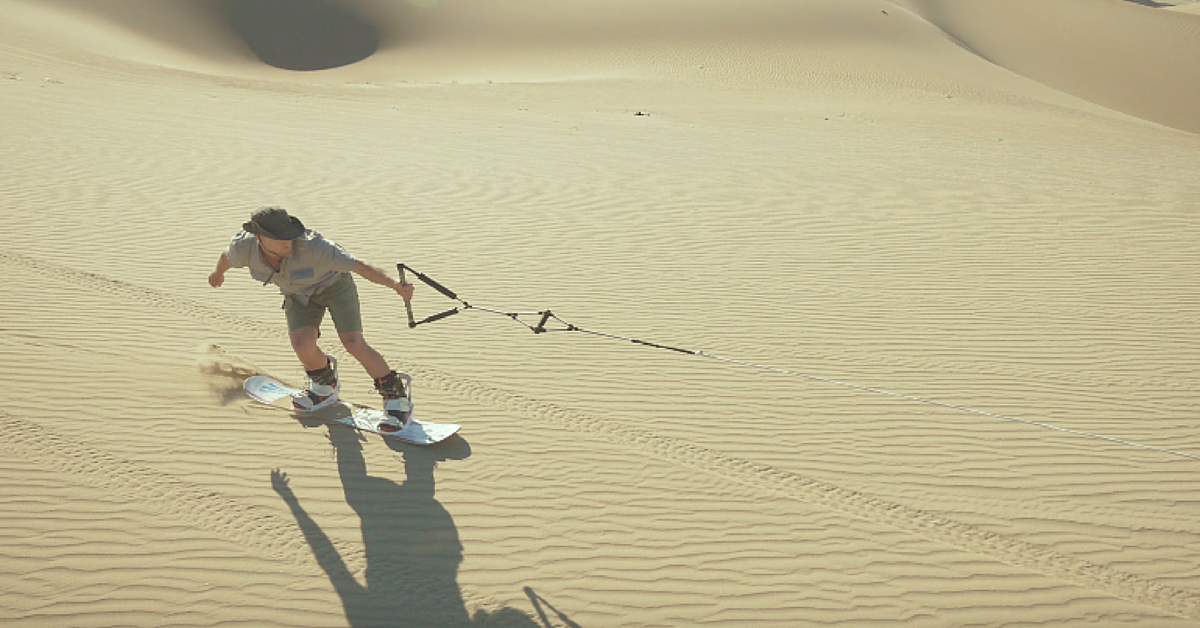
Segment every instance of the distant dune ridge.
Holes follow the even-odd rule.
[[[169,626],[540,628],[964,626],[1194,628],[1200,620],[1200,508],[1196,490],[1200,393],[1200,115],[1200,2],[1071,0],[1,0],[0,21],[0,378],[8,395],[0,412],[0,624],[5,628]],[[464,426],[444,447],[410,448],[248,400],[241,383],[254,373],[303,384],[276,290],[232,269],[219,289],[208,285],[219,256],[256,206],[281,204],[314,230],[390,273],[403,261],[480,307],[413,328],[395,291],[358,279],[365,335],[394,368],[410,374],[417,419]],[[326,319],[320,345],[338,360],[344,399],[378,407],[379,395]],[[547,310],[588,330],[533,333],[496,312]],[[419,282],[411,305],[419,318],[462,304]]]
[[[1054,88],[1118,111],[1193,132],[1200,132],[1200,123],[1192,105],[1200,96],[1200,20],[1183,11],[1162,11],[1125,0],[1066,0],[1059,2],[988,0],[897,0],[809,1],[773,0],[740,3],[729,0],[662,0],[651,2],[579,0],[550,4],[528,0],[451,0],[420,6],[414,3],[377,0],[169,0],[153,3],[132,3],[121,0],[15,0],[89,16],[209,61],[254,59],[277,68],[302,71],[331,69],[363,62],[383,50],[392,52],[384,62],[396,67],[372,75],[404,80],[404,50],[435,48],[458,63],[489,63],[489,48],[504,55],[521,48],[552,55],[555,49],[579,57],[578,47],[590,45],[599,55],[583,62],[621,71],[638,59],[611,49],[663,45],[684,41],[758,40],[775,46],[896,41],[895,21],[911,19],[901,7],[912,11],[985,60]],[[746,67],[741,71],[758,73],[760,68]]]

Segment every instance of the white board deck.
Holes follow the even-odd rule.
[[[360,430],[418,445],[431,445],[446,439],[457,432],[461,426],[456,424],[444,424],[420,422],[411,417],[403,430],[396,432],[385,432],[378,429],[385,416],[383,410],[367,407],[342,403],[349,409],[349,415],[330,420]],[[262,403],[271,404],[280,399],[288,398],[303,391],[265,375],[258,375],[248,378],[244,384],[244,389],[249,397]]]

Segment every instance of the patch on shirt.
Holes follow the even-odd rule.
[[[290,271],[289,276],[292,281],[296,281],[308,279],[313,279],[315,275],[314,269],[310,267],[311,268],[304,268]]]

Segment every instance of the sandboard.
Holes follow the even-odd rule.
[[[408,422],[400,432],[385,432],[377,429],[378,424],[385,418],[384,412],[378,409],[341,402],[349,411],[348,415],[330,420],[359,430],[397,439],[406,442],[419,445],[429,445],[437,443],[453,435],[460,429],[460,425],[417,422],[411,415]],[[304,392],[266,375],[256,375],[247,379],[244,384],[244,389],[249,397],[262,403],[271,404],[280,399],[286,398],[290,401],[292,395]],[[324,414],[320,411],[314,415]]]

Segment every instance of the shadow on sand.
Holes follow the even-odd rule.
[[[341,598],[348,624],[355,628],[429,627],[448,628],[545,628],[550,625],[545,614],[541,626],[523,612],[508,608],[492,613],[481,610],[471,616],[465,606],[456,577],[464,553],[452,516],[435,498],[434,468],[439,461],[469,458],[471,446],[458,435],[436,446],[420,447],[385,441],[403,455],[406,478],[402,483],[367,474],[360,433],[347,427],[328,425],[329,437],[336,451],[337,464],[347,502],[359,516],[366,558],[365,585],[357,580],[319,525],[308,515],[289,486],[286,474],[276,469],[272,474],[272,485],[289,506],[317,560]]]
[[[221,0],[214,8],[259,59],[269,65],[286,70],[301,71],[323,70],[353,64],[373,55],[380,47],[380,33],[375,22],[356,12],[347,3],[334,0]]]

